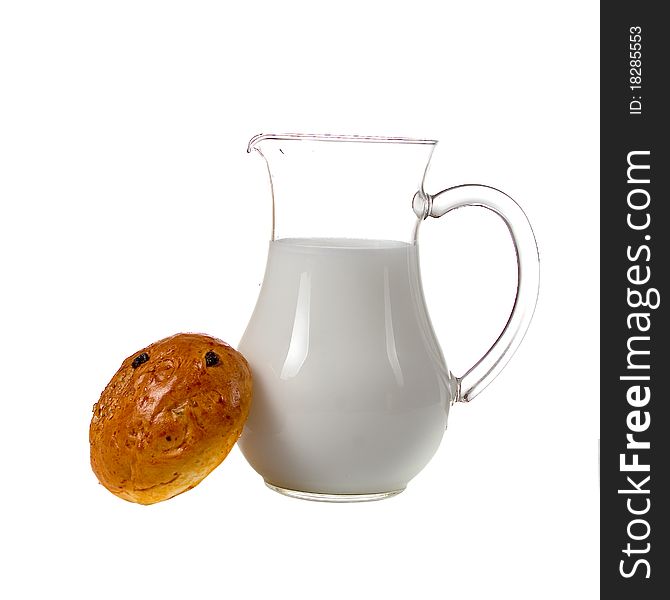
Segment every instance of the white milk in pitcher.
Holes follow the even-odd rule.
[[[400,491],[431,459],[445,432],[450,397],[454,391],[454,379],[448,373],[428,317],[421,288],[416,245],[391,241],[306,238],[271,241],[267,267],[257,305],[239,348],[250,363],[254,380],[254,397],[249,418],[239,444],[246,458],[267,483],[282,489],[324,494],[372,495]]]

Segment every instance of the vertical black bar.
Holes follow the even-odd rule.
[[[670,405],[665,382],[670,372],[670,351],[666,346],[667,328],[662,318],[667,287],[669,228],[667,219],[669,159],[668,95],[670,34],[661,13],[664,3],[647,1],[627,2],[601,2],[601,446],[601,598],[656,599],[670,597],[670,556],[668,524],[670,508],[669,462],[670,456]]]

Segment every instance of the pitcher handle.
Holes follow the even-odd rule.
[[[511,358],[521,342],[528,328],[534,312],[539,291],[539,255],[534,233],[527,217],[519,205],[510,196],[490,186],[467,184],[446,189],[434,195],[421,192],[426,207],[424,215],[438,218],[455,209],[467,206],[478,206],[491,210],[503,219],[510,233],[515,248],[517,263],[517,288],[513,308],[504,328],[489,350],[461,377],[457,377],[458,385],[458,393],[455,401],[468,402],[481,392],[502,370]]]

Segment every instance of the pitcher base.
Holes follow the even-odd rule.
[[[276,492],[294,498],[305,500],[320,502],[345,503],[354,502],[365,502],[381,500],[395,496],[401,493],[406,488],[385,492],[362,494],[337,494],[317,493],[283,488],[272,484],[266,481],[266,486]]]

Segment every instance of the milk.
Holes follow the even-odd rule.
[[[239,446],[248,461],[270,486],[315,495],[365,495],[386,494],[402,490],[434,455],[446,428],[449,403],[455,391],[455,380],[447,371],[427,313],[420,282],[417,246],[400,242],[376,240],[308,238],[276,240],[270,243],[266,273],[255,310],[238,348],[250,362],[254,380],[254,401]]]

